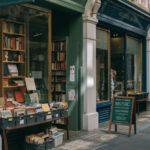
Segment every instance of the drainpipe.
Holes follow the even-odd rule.
[[[89,130],[87,131],[93,130],[98,128],[98,114],[96,111],[96,25],[98,21],[96,17],[97,15],[97,13],[101,5],[101,1],[99,0],[88,0],[85,7],[85,11],[83,15],[83,55],[82,53],[83,59],[83,84],[81,93],[83,94],[84,100],[84,106],[83,119],[82,128],[85,130]]]

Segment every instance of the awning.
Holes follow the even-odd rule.
[[[102,5],[99,11],[98,18],[101,23],[101,21],[115,26],[117,26],[125,29],[145,36],[149,27],[150,23],[150,14],[135,7],[134,9],[133,5],[128,2],[126,2],[119,0],[103,0],[102,3]]]
[[[55,9],[56,8],[60,7],[62,9],[68,9],[68,10],[77,12],[82,13],[84,12],[84,7],[82,3],[71,1],[73,0],[1,0],[0,3],[0,7],[14,5],[20,4],[24,4],[28,3],[37,5],[43,7],[49,8],[49,9],[53,8],[53,5]]]
[[[34,2],[34,0],[1,0],[0,2],[0,6],[6,6],[19,4],[31,2]]]

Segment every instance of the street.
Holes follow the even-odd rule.
[[[97,130],[89,132],[84,131],[80,131],[70,132],[70,137],[71,137],[70,141],[67,141],[66,138],[63,140],[66,140],[62,146],[54,148],[53,150],[128,150],[149,150],[150,148],[150,114],[149,116],[150,112],[147,112],[137,117],[137,133],[135,136],[134,131],[133,127],[132,129],[132,133],[130,137],[128,137],[128,127],[124,126],[118,126],[118,133],[114,133],[114,127],[112,128],[112,132],[110,133],[108,133],[108,123],[104,124],[105,125],[100,125],[100,128]]]

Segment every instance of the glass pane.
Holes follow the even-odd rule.
[[[108,64],[109,60],[108,62],[108,57],[110,54],[109,50],[108,49],[108,32],[103,30],[97,29],[97,45],[96,60],[97,64],[96,68],[97,74],[96,73],[97,77],[97,100],[101,100],[100,101],[104,100],[108,100],[109,98],[109,91],[110,91],[108,86],[109,84],[108,80],[109,76],[109,72],[110,68],[107,66],[111,66]]]
[[[98,99],[103,100],[108,100],[108,52],[107,50],[103,50],[97,49],[97,93]]]
[[[112,34],[111,43],[111,97],[113,97],[115,95],[122,95],[124,91],[124,82],[125,76],[124,71],[125,73],[124,64],[124,38],[119,36],[118,33],[116,34]]]
[[[108,46],[107,39],[107,32],[99,29],[97,29],[96,34],[96,47],[100,49],[107,50],[108,48],[108,47],[107,44]]]
[[[128,92],[141,91],[141,90],[142,82],[141,84],[142,78],[142,60],[141,45],[142,45],[140,40],[130,37],[127,37],[127,56],[126,54],[127,60],[126,58],[127,62],[127,88]]]
[[[31,16],[29,22],[29,62],[29,72],[32,77],[34,77],[37,90],[40,92],[41,96],[41,103],[49,99],[47,98],[48,92],[48,52],[48,17],[44,13],[37,11],[32,10]],[[44,97],[46,98],[43,98]]]

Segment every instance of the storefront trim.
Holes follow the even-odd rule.
[[[13,5],[26,3],[30,2],[34,2],[34,0],[9,0],[5,1],[7,0],[3,0],[0,2],[0,6],[2,6],[0,7]]]
[[[139,8],[139,11],[137,7],[133,8],[132,8],[133,6],[131,5],[134,5],[129,3],[131,2],[124,2],[121,0],[113,1],[115,0],[103,0],[102,2],[102,6],[99,10],[99,12],[97,16],[98,20],[112,25],[120,27],[135,33],[139,34],[143,36],[146,36],[148,28],[150,21],[149,22],[150,15],[147,13],[143,11]],[[135,8],[138,10],[137,12],[135,9]]]
[[[85,12],[84,11],[84,6],[83,6],[80,4],[72,1],[64,0],[59,1],[61,0],[42,0],[44,1],[36,0],[8,0],[6,1],[4,0],[0,2],[0,5],[1,7],[11,5],[21,4],[30,3],[36,3],[40,5],[42,3],[48,4],[49,5],[51,4],[60,6],[68,9],[74,11],[81,13]]]
[[[150,16],[149,12],[147,12],[143,9],[142,9],[139,7],[135,5],[128,1],[120,0],[116,0],[119,2],[132,9],[143,15],[144,15],[149,18],[150,18]]]
[[[118,20],[114,18],[112,18],[104,14],[103,14],[99,16],[98,15],[98,20],[104,22],[109,23],[109,24],[123,28],[132,32],[134,32],[144,36],[146,36],[147,32],[145,31],[135,27],[124,22]]]
[[[72,10],[82,13],[84,12],[84,7],[81,5],[75,2],[66,0],[60,0],[62,1],[58,0],[45,0],[46,2],[51,3],[62,6],[63,7],[65,7]]]

